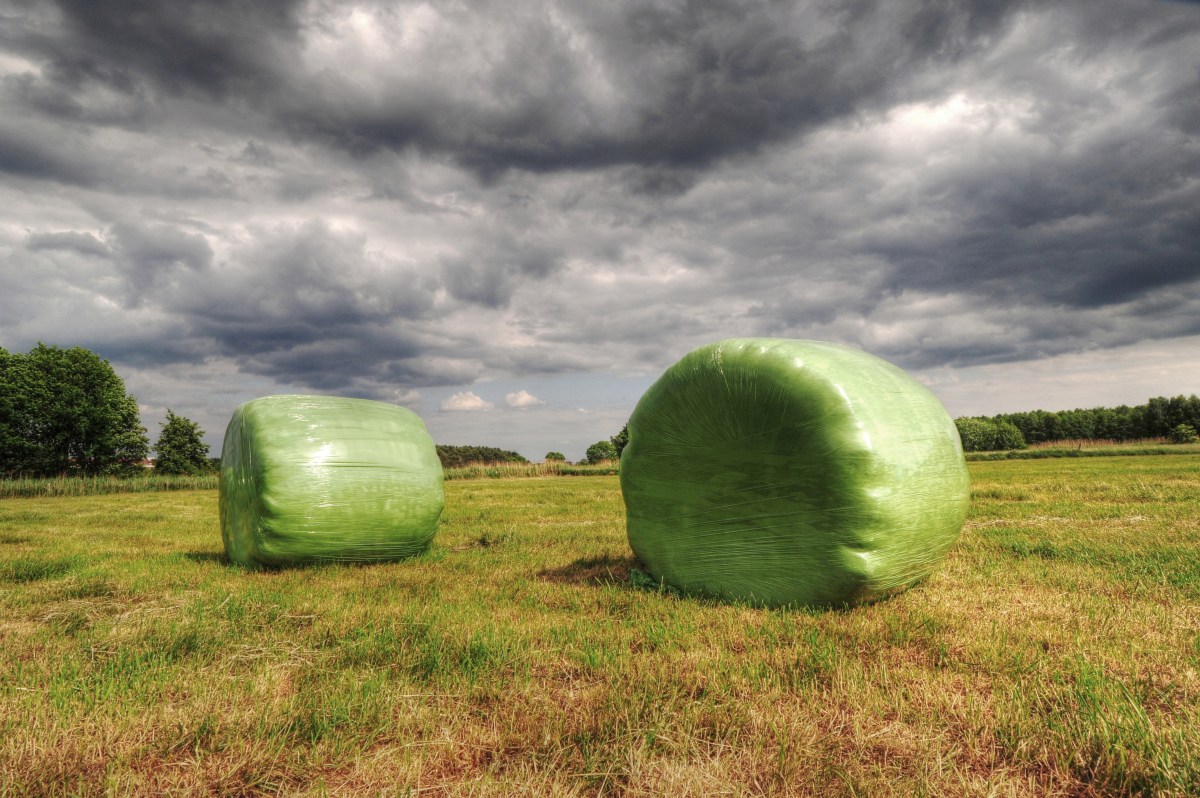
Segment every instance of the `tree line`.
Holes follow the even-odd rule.
[[[0,347],[0,476],[44,477],[66,475],[130,475],[145,472],[151,448],[146,428],[142,426],[137,402],[109,362],[92,351],[79,347],[61,348],[40,343],[26,354],[11,353]],[[169,410],[153,449],[157,456],[154,467],[158,473],[195,474],[219,468],[219,460],[208,458],[209,447],[203,441],[203,430],[194,422]],[[470,464],[528,463],[520,453],[489,446],[436,445],[436,450],[443,467],[458,467]]]
[[[95,353],[81,347],[61,348],[40,343],[26,354],[11,353],[0,347],[0,476],[31,476],[127,474],[143,471],[151,448],[147,430],[141,424],[138,403],[108,362]],[[1035,443],[1063,440],[1106,440],[1123,441],[1164,437],[1176,442],[1194,442],[1200,429],[1200,396],[1174,397],[1155,397],[1140,405],[1054,411],[1039,410],[955,419],[965,451],[1019,449]],[[154,448],[158,456],[155,468],[161,473],[194,474],[215,468],[199,425],[169,410]],[[529,461],[517,452],[494,447],[439,445],[435,446],[443,467]],[[629,440],[627,424],[617,435],[589,446],[583,462],[593,464],[618,459]],[[566,461],[560,452],[548,452],[546,460]]]
[[[491,465],[501,463],[528,463],[527,459],[516,451],[503,450],[495,447],[447,445],[437,444],[436,449],[443,468],[458,467],[474,464]]]
[[[1062,440],[1102,440],[1125,441],[1152,438],[1166,438],[1180,443],[1194,440],[1200,427],[1200,396],[1155,397],[1140,405],[1054,411],[1039,410],[955,419],[965,451],[976,451],[1023,448],[1031,444]]]
[[[1054,411],[1035,410],[989,416],[961,417],[954,420],[965,451],[994,451],[1026,448],[1029,444],[1067,440],[1103,440],[1124,441],[1163,437],[1175,443],[1190,443],[1200,439],[1200,396],[1174,397],[1155,397],[1140,405]],[[607,440],[598,441],[590,446],[582,463],[594,464],[610,460],[618,460],[629,439],[627,424],[619,433]],[[545,459],[563,459],[561,454],[550,452]]]
[[[11,353],[0,347],[0,474],[7,476],[126,475],[143,471],[151,448],[148,433],[142,425],[138,405],[110,364],[92,351],[79,347],[61,348],[40,343],[26,354]],[[211,467],[199,425],[168,410],[156,448],[160,473],[198,473]]]

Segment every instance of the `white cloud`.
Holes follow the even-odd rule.
[[[506,403],[509,407],[518,408],[527,408],[545,404],[545,402],[524,390],[516,392],[511,392],[506,395]]]
[[[420,407],[422,400],[420,392],[414,389],[401,390],[397,389],[394,393],[393,402],[398,405],[414,410]]]
[[[466,391],[453,394],[441,402],[440,410],[444,412],[461,411],[486,411],[492,409],[494,405],[470,391]]]

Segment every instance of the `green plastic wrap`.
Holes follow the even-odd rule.
[[[839,606],[871,601],[902,589],[931,574],[958,536],[969,504],[969,480],[956,427],[936,397],[899,368],[860,351],[829,343],[776,339],[733,339],[701,347],[672,366],[643,396],[629,421],[629,442],[622,455],[620,476],[630,545],[652,577],[684,592],[767,606]]]
[[[232,561],[249,566],[280,566],[326,561],[373,561],[403,559],[423,552],[432,541],[443,506],[443,474],[434,444],[420,418],[406,408],[375,401],[323,396],[280,395],[258,398],[236,408],[225,435],[221,461],[219,508],[225,551]]]

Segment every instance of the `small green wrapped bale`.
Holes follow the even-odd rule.
[[[323,396],[279,395],[250,400],[236,408],[225,435],[221,461],[219,510],[225,550],[231,561],[250,567],[294,565],[327,561],[364,562],[404,559],[425,551],[432,541],[444,503],[442,468],[433,442],[420,418],[405,408],[377,401]]]
[[[969,505],[969,480],[956,427],[936,397],[900,369],[867,353],[830,343],[758,338],[727,340],[696,349],[670,368],[641,398],[629,422],[629,441],[621,460],[620,482],[626,506],[628,539],[635,554],[655,580],[684,592],[764,606],[845,606],[875,600],[903,589],[931,574],[958,536]]]

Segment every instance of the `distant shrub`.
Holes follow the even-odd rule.
[[[545,461],[549,461],[566,462],[566,457],[562,452],[552,451],[543,456]]]
[[[955,422],[964,451],[968,452],[985,451],[989,450],[991,438],[991,426],[989,422],[978,418],[957,418]]]
[[[977,418],[961,418],[954,420],[965,452],[971,452],[1009,450],[1026,448],[1027,444],[1020,430],[1010,422],[975,417]]]
[[[1190,425],[1185,423],[1181,423],[1172,429],[1169,434],[1169,438],[1172,443],[1182,444],[1195,443],[1200,439],[1195,428]]]
[[[1027,444],[1020,430],[1010,422],[1002,421],[993,422],[994,430],[993,449],[1002,450],[1025,449]]]

